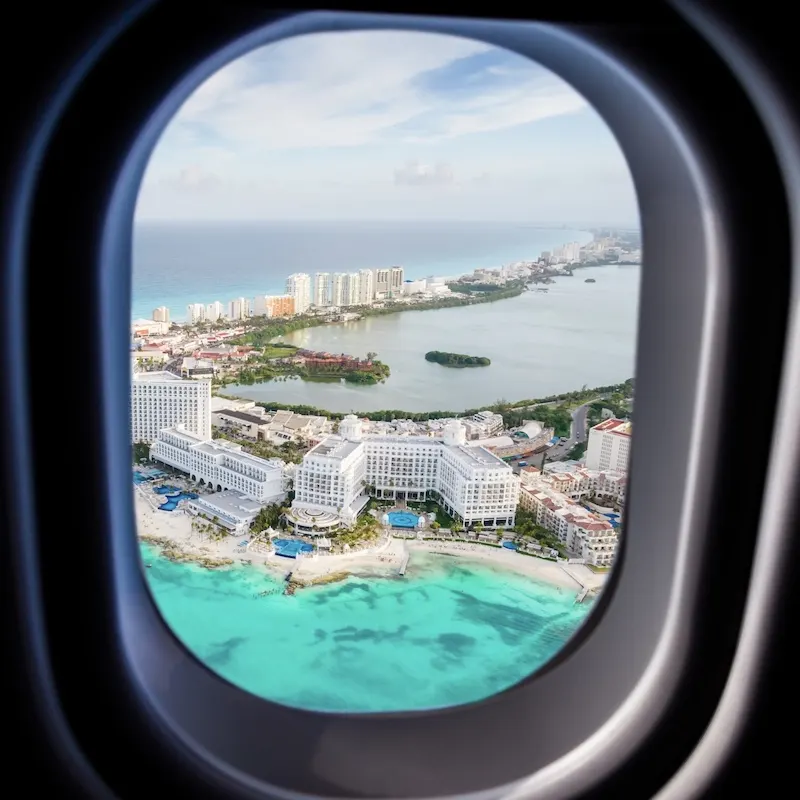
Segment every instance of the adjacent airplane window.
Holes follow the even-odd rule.
[[[131,334],[133,487],[144,572],[160,611],[187,647],[222,677],[257,695],[295,707],[327,711],[377,712],[434,708],[477,701],[513,685],[553,658],[585,620],[612,567],[623,530],[634,390],[633,371],[641,253],[635,194],[625,159],[605,123],[573,88],[532,61],[477,41],[411,32],[347,32],[303,36],[259,49],[220,70],[189,97],[160,140],[141,188],[136,216]]]

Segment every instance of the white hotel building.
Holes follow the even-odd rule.
[[[594,470],[608,470],[616,472],[627,472],[631,437],[632,423],[614,418],[609,418],[590,429],[589,434],[585,462],[587,469]]]
[[[480,523],[486,527],[513,526],[520,485],[510,466],[483,448],[466,446],[464,426],[455,421],[446,427],[443,441],[419,436],[362,436],[362,422],[350,414],[341,422],[338,435],[328,437],[307,454],[295,472],[293,510],[306,519],[317,516],[329,519],[335,514],[346,524],[352,523],[368,501],[366,487],[370,487],[377,497],[418,500],[434,495],[445,510],[465,525]]]
[[[182,424],[187,431],[204,439],[211,439],[211,384],[209,379],[185,380],[169,372],[138,372],[132,374],[131,391],[131,442],[154,442],[162,429]]]
[[[310,276],[305,273],[294,273],[289,275],[286,281],[286,287],[285,294],[294,298],[294,310],[296,314],[302,314],[309,308],[312,302],[312,282]]]
[[[284,478],[284,462],[279,459],[264,459],[244,453],[240,446],[230,442],[202,437],[177,426],[160,431],[157,441],[150,448],[150,458],[187,473],[193,481],[209,486],[216,491],[234,490],[261,504],[281,502],[286,498],[286,482]]]

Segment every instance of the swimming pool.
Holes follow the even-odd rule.
[[[297,540],[275,539],[273,543],[275,549],[275,553],[280,556],[290,558],[296,558],[298,554],[303,554],[313,552],[313,545]]]
[[[169,495],[176,492],[180,492],[180,487],[168,485],[167,484],[157,487],[155,487],[153,491],[158,494],[163,495]]]
[[[133,471],[133,482],[137,485],[153,480],[157,478],[165,477],[166,473],[156,469],[141,469]]]
[[[393,511],[388,513],[388,520],[390,525],[395,528],[405,528],[412,529],[417,527],[419,522],[419,518],[416,514],[406,511]]]
[[[191,492],[181,492],[177,494],[169,496],[165,502],[159,506],[159,510],[168,511],[174,511],[182,500],[191,499],[197,499],[199,495]]]

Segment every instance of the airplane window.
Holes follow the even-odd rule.
[[[612,568],[623,531],[634,396],[633,370],[642,253],[635,190],[623,153],[604,121],[571,86],[540,66],[511,52],[465,38],[413,32],[363,31],[300,36],[258,49],[220,70],[187,99],[152,154],[140,191],[134,225],[131,391],[133,489],[143,568],[158,608],[185,646],[225,679],[257,695],[291,706],[326,711],[381,712],[437,708],[477,701],[514,685],[553,658],[586,619]]]

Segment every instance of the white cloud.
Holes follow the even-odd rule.
[[[421,88],[417,82],[421,75],[491,49],[486,44],[466,39],[428,34],[378,31],[323,34],[300,37],[269,46],[230,64],[203,84],[181,108],[170,136],[201,128],[232,150],[257,149],[261,151],[306,148],[353,147],[379,141],[392,134],[392,129],[428,114],[433,129],[421,136],[396,134],[397,140],[422,141],[499,129],[579,109],[585,104],[581,97],[555,76],[532,76],[534,69],[493,67],[486,71],[494,76],[520,73],[528,80],[503,94],[489,94],[450,102]]]
[[[434,166],[415,162],[410,162],[403,167],[396,169],[394,175],[394,181],[396,185],[415,186],[433,186],[452,185],[455,180],[453,169],[447,163],[439,163]]]
[[[601,197],[612,181],[604,183],[591,176],[602,168],[633,188],[617,147],[581,96],[562,80],[520,57],[468,39],[407,32],[374,31],[321,34],[299,37],[263,48],[226,66],[203,84],[185,103],[163,135],[148,166],[137,212],[143,218],[378,218],[456,215],[466,218],[525,216],[529,207],[533,217],[543,218],[541,206],[556,202],[555,195],[571,187],[565,200]],[[581,133],[565,137],[553,129],[546,140],[539,136],[540,127],[521,128],[544,119]],[[446,205],[438,191],[401,191],[400,188],[448,186]]]

